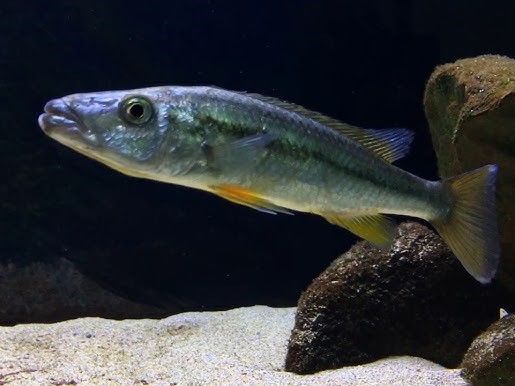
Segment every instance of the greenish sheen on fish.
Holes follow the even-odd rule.
[[[63,144],[127,175],[172,183],[208,191],[231,201],[270,213],[299,211],[317,214],[382,248],[387,248],[392,241],[395,224],[386,214],[403,215],[425,219],[433,225],[469,273],[481,283],[488,283],[495,275],[499,258],[499,246],[495,202],[496,165],[487,165],[459,176],[439,181],[427,181],[391,164],[408,152],[412,138],[411,132],[404,129],[371,130],[355,127],[287,102],[256,94],[230,91],[212,87],[167,86],[130,90],[75,94],[48,101],[38,123],[46,134]]]

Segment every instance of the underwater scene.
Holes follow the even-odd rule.
[[[515,3],[501,0],[441,1],[251,1],[209,0],[129,2],[114,0],[1,1],[0,7],[0,163],[5,177],[0,189],[0,385],[515,385],[515,103]]]

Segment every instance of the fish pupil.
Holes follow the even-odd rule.
[[[144,108],[142,104],[138,103],[133,103],[128,109],[128,114],[130,114],[133,118],[138,119],[142,118],[144,114]]]

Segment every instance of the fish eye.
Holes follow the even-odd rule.
[[[120,106],[120,110],[121,116],[127,123],[138,125],[142,125],[148,122],[152,119],[154,113],[152,103],[147,99],[143,97],[139,96],[133,96],[128,98],[121,102]]]

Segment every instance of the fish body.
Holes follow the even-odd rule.
[[[125,174],[187,186],[211,192],[231,201],[270,213],[298,211],[317,214],[382,247],[388,246],[393,236],[394,223],[384,214],[406,215],[424,219],[433,224],[469,272],[478,280],[485,283],[491,280],[497,268],[499,251],[494,198],[496,165],[489,165],[453,179],[438,181],[427,181],[397,167],[390,163],[407,154],[412,138],[411,132],[404,129],[373,130],[357,128],[295,105],[260,95],[230,91],[212,87],[190,87],[170,86],[121,91],[114,91],[71,95],[48,102],[38,122],[46,134],[60,142]]]

